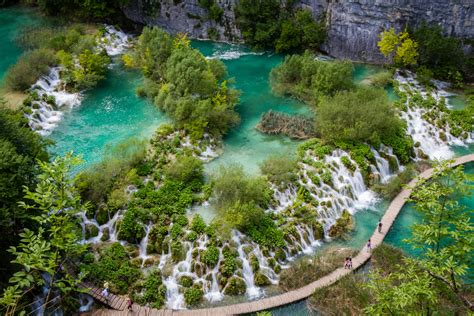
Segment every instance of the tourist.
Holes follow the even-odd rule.
[[[107,281],[105,282],[104,283],[104,287],[105,289],[109,289],[109,282]]]
[[[128,301],[127,309],[130,311],[132,311],[133,302],[131,298],[129,296]]]
[[[378,225],[378,232],[381,233],[382,229],[382,225],[383,225],[381,221],[382,220],[379,220]]]
[[[105,299],[108,304],[108,297],[109,295],[108,288],[104,288],[101,293],[101,297],[102,295]]]
[[[352,257],[348,257],[348,269],[352,269],[353,265],[352,267]]]
[[[367,246],[367,252],[371,252],[370,251],[372,247],[371,243],[371,239],[368,239]]]
[[[346,257],[344,263],[344,269],[347,269],[349,265],[349,259],[350,258]]]

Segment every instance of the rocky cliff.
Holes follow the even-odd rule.
[[[416,25],[424,21],[441,25],[447,35],[470,38],[474,38],[474,0],[328,0],[298,0],[297,5],[311,10],[316,18],[324,13],[327,18],[328,40],[324,47],[328,54],[340,58],[348,58],[353,60],[379,63],[383,61],[383,56],[379,53],[377,47],[378,35],[383,29],[394,27],[398,30],[403,29],[407,24]],[[130,0],[129,6],[124,7],[124,12],[128,18],[135,22],[147,25],[157,25],[171,32],[185,32],[195,38],[209,38],[225,41],[241,41],[241,35],[234,23],[235,19],[233,7],[238,0],[217,0],[218,5],[223,9],[222,19],[218,22],[208,18],[210,12],[198,5],[198,0]]]

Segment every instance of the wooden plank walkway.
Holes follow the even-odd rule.
[[[200,316],[223,315],[234,315],[257,312],[299,301],[308,297],[317,289],[331,285],[341,278],[347,275],[367,262],[371,256],[371,252],[364,246],[358,254],[353,259],[353,270],[339,268],[327,275],[301,288],[278,295],[258,300],[231,305],[202,309],[186,310],[152,309],[134,304],[132,312],[113,307],[115,310],[110,310],[104,309],[91,312],[86,314],[97,316],[119,316],[124,315],[153,316]],[[407,199],[410,195],[412,190],[408,188],[402,190],[392,201],[389,206],[382,219],[382,231],[379,233],[376,227],[371,237],[372,248],[380,245],[383,241]],[[455,167],[470,162],[474,161],[474,154],[469,154],[455,159],[450,167]],[[407,187],[412,187],[421,179],[429,179],[433,174],[434,169],[427,169],[409,183]]]

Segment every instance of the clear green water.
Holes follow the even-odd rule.
[[[420,222],[421,218],[411,204],[407,204],[401,211],[396,221],[386,237],[385,242],[396,247],[402,249],[406,253],[414,256],[418,255],[418,252],[413,250],[410,245],[406,244],[403,240],[411,237],[411,227],[415,224]],[[474,190],[472,190],[470,196],[465,196],[458,202],[469,210],[474,210]],[[474,163],[471,163],[464,165],[464,170],[466,174],[474,175]]]
[[[0,82],[2,82],[7,69],[16,62],[18,58],[24,51],[17,44],[15,40],[18,34],[21,32],[22,28],[35,26],[45,23],[45,21],[41,16],[37,15],[35,10],[16,7],[0,9]]]
[[[255,128],[262,114],[270,109],[293,114],[310,114],[309,108],[300,102],[293,99],[276,97],[271,92],[268,80],[271,69],[282,61],[283,56],[275,54],[264,54],[260,55],[252,54],[243,47],[206,41],[193,41],[193,46],[199,49],[204,55],[209,56],[227,54],[242,54],[239,58],[223,60],[227,67],[229,76],[235,78],[235,87],[242,91],[238,111],[241,117],[241,124],[229,132],[224,139],[224,154],[206,166],[207,170],[212,173],[220,164],[241,163],[250,174],[259,172],[258,165],[270,155],[294,155],[298,143],[285,137],[263,135],[259,132]]]
[[[109,72],[106,80],[96,88],[86,94],[81,105],[66,112],[60,124],[49,137],[56,143],[52,150],[55,154],[61,154],[72,150],[77,154],[81,154],[86,162],[83,167],[101,160],[105,147],[112,145],[132,137],[150,137],[158,125],[166,121],[165,116],[157,110],[155,106],[143,98],[138,98],[135,93],[136,87],[140,84],[141,76],[138,72],[124,70],[119,64],[115,64]]]

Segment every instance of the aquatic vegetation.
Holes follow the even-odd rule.
[[[297,163],[296,159],[285,156],[272,156],[264,161],[260,166],[260,169],[263,175],[265,175],[270,182],[280,187],[285,187],[295,182],[297,179],[296,170],[297,172]]]
[[[335,224],[331,226],[329,230],[328,235],[333,238],[346,238],[345,235],[346,234],[354,228],[354,222],[352,217],[350,213],[346,210],[344,210],[339,218],[337,219]]]
[[[275,135],[282,134],[294,139],[308,139],[314,137],[316,134],[314,130],[314,121],[304,116],[290,115],[283,113],[274,112],[270,110],[262,115],[260,121],[256,127],[259,131],[266,134]]]

